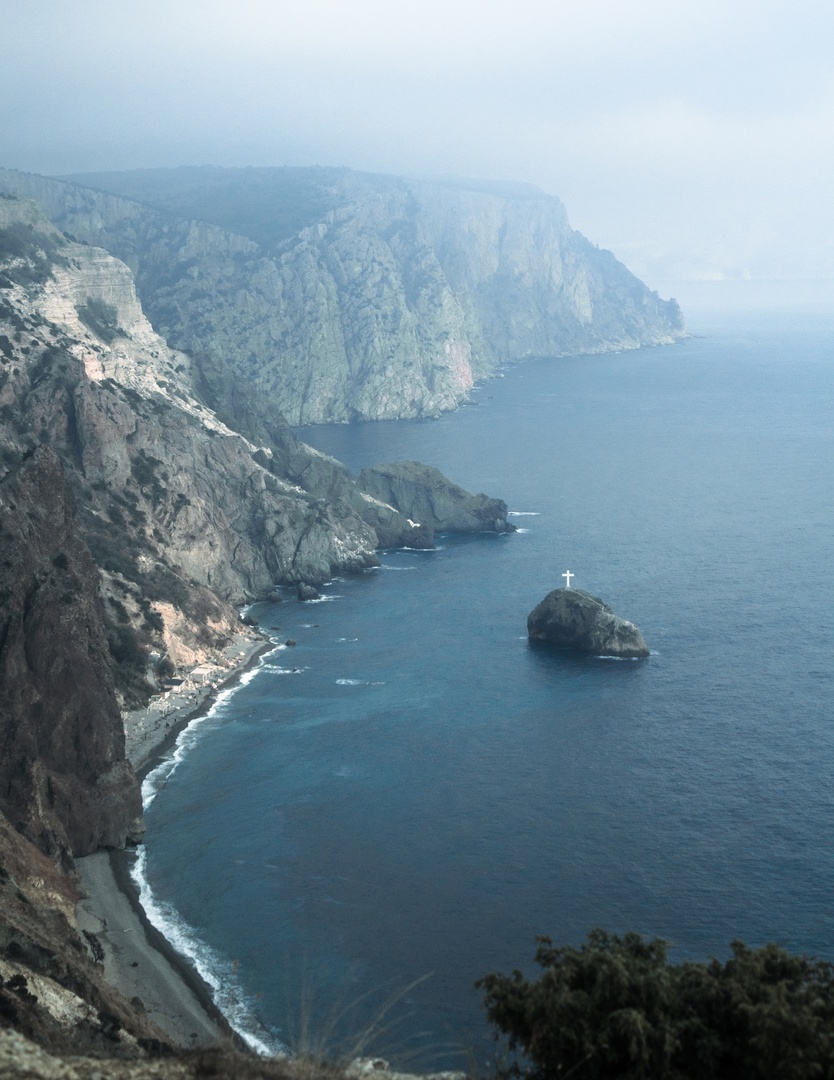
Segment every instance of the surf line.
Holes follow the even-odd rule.
[[[149,882],[147,870],[148,850],[142,844],[131,863],[129,871],[136,896],[128,898],[140,905],[148,921],[162,936],[176,954],[195,971],[206,987],[214,1004],[238,1036],[257,1054],[269,1056],[286,1056],[289,1049],[265,1028],[257,1017],[254,999],[247,995],[238,981],[235,964],[211,949],[173,907],[156,897]],[[287,646],[274,642],[265,642],[265,648],[249,660],[242,670],[233,674],[225,685],[208,698],[190,717],[186,717],[168,753],[163,760],[149,766],[142,779],[141,789],[143,806],[145,811],[164,787],[200,736],[197,729],[213,718],[236,693],[251,682],[264,667],[267,659]]]

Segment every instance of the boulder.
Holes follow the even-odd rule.
[[[632,623],[621,618],[602,600],[583,590],[574,588],[560,588],[550,592],[529,615],[527,621],[529,641],[573,649],[587,654],[633,658],[649,656],[649,650],[639,629]]]

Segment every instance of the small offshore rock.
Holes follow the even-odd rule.
[[[295,639],[286,639],[288,640],[284,643],[288,647],[293,647],[297,645],[297,643]]]
[[[602,600],[583,590],[574,588],[560,588],[550,592],[529,615],[527,621],[529,641],[573,649],[587,654],[631,658],[648,657],[649,650],[640,630],[632,623],[621,618]]]
[[[297,594],[299,601],[310,601],[320,599],[320,594],[313,586],[304,583],[300,583],[297,588]]]

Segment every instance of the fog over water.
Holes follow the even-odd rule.
[[[834,7],[825,0],[675,0],[548,2],[541,0],[404,0],[395,4],[374,0],[289,0],[277,6],[260,0],[160,0],[115,4],[105,0],[0,0],[0,164],[48,173],[193,164],[241,165],[328,164],[395,173],[470,176],[535,183],[565,201],[573,224],[601,246],[609,248],[654,287],[669,280],[834,277],[832,176],[834,156]]]

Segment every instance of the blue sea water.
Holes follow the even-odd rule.
[[[834,589],[831,550],[834,515],[834,318],[825,314],[723,314],[695,319],[692,337],[673,348],[526,363],[477,389],[473,404],[438,420],[304,429],[301,437],[357,470],[373,462],[414,458],[437,466],[462,486],[506,499],[520,531],[509,536],[441,537],[434,552],[385,552],[380,569],[329,584],[323,602],[258,605],[256,615],[277,641],[298,641],[270,654],[252,677],[187,735],[176,765],[160,769],[147,785],[146,897],[156,916],[217,980],[223,1006],[268,1046],[291,1042],[305,1007],[322,1030],[342,1004],[354,1003],[343,1029],[368,1020],[384,996],[429,975],[392,1006],[393,1029],[371,1049],[422,1048],[409,1064],[459,1066],[462,1048],[488,1054],[488,1035],[474,981],[488,971],[530,967],[537,934],[577,945],[592,926],[665,937],[675,959],[724,956],[736,936],[755,946],[769,940],[834,960]],[[616,661],[531,650],[526,641],[526,615],[569,568],[575,581],[641,627],[653,653],[646,661]]]

